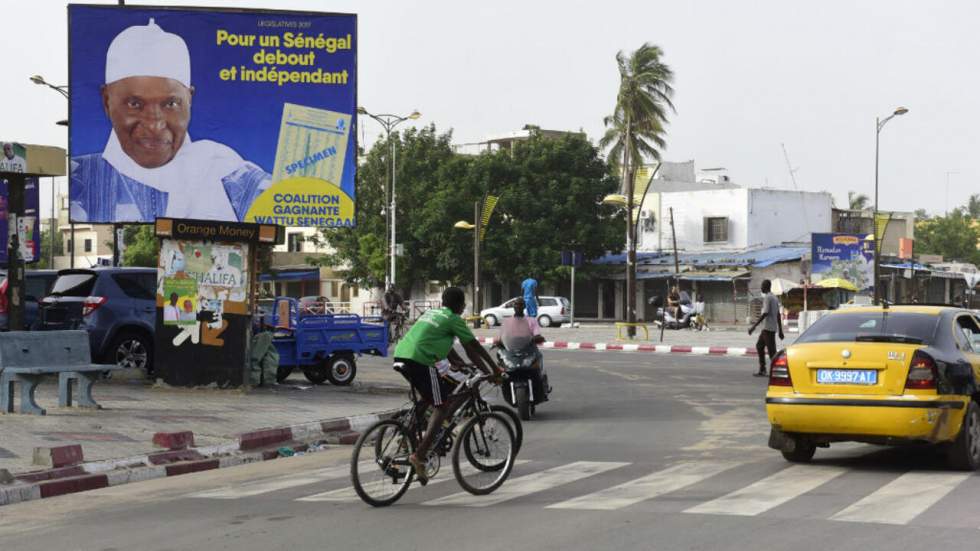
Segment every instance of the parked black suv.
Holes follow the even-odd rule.
[[[97,363],[117,364],[122,367],[143,369],[150,375],[153,369],[153,339],[155,323],[157,270],[153,268],[95,268],[61,270],[49,294],[40,304],[40,330],[83,329],[88,330],[93,360]]]
[[[58,276],[57,270],[40,269],[42,270],[25,270],[24,329],[36,329],[39,322],[39,301],[47,295]],[[0,331],[8,331],[8,307],[6,294],[7,290],[7,273],[6,269],[0,269]]]

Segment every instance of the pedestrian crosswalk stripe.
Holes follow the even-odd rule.
[[[197,498],[220,499],[235,499],[259,495],[290,488],[313,484],[324,481],[342,478],[349,475],[350,467],[346,465],[332,467],[313,471],[298,476],[282,478],[219,488],[190,494],[186,497]]]
[[[355,501],[360,499],[352,485],[343,488],[315,494],[297,499],[296,501],[307,502],[342,502]],[[428,482],[427,487],[446,481],[455,480],[451,466],[445,466],[444,470],[440,471],[439,475]],[[475,471],[473,467],[465,466],[463,468],[464,472],[471,473]],[[526,464],[530,460],[517,460],[513,463],[516,465]]]
[[[736,466],[739,463],[729,462],[698,461],[700,462],[682,463],[631,481],[586,495],[551,505],[546,508],[589,510],[616,510],[692,485]]]
[[[752,516],[765,512],[802,494],[808,492],[845,473],[846,469],[832,466],[802,465],[792,466],[748,486],[711,501],[706,502],[683,511],[687,513],[718,514]]]
[[[900,476],[871,494],[830,517],[832,520],[892,524],[906,524],[940,500],[971,475],[967,473],[952,474],[933,472],[911,472]]]
[[[580,461],[508,480],[492,494],[485,496],[477,496],[464,492],[458,493],[423,503],[423,505],[457,505],[483,507],[493,505],[523,496],[566,484],[630,464],[623,462],[600,462]]]

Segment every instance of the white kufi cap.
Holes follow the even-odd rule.
[[[183,39],[177,35],[163,31],[151,18],[148,24],[128,27],[114,38],[107,51],[105,83],[108,84],[128,77],[145,76],[170,78],[190,87],[190,57],[188,49]]]

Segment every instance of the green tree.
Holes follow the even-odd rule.
[[[969,197],[966,209],[969,214],[969,216],[976,219],[980,219],[980,194],[973,194]]]
[[[914,211],[915,218],[918,220],[928,220],[930,217],[927,211],[923,208],[919,208]]]
[[[159,241],[155,235],[153,225],[127,225],[124,231],[124,240],[125,248],[123,252],[122,265],[127,266],[157,267],[158,263],[159,249]]]
[[[624,243],[623,227],[625,222],[622,210],[601,203],[603,196],[616,191],[618,184],[596,148],[581,133],[551,139],[533,132],[529,140],[519,143],[511,150],[483,155],[473,160],[468,177],[474,187],[500,197],[487,231],[483,246],[482,271],[490,280],[515,282],[531,276],[548,283],[567,280],[567,270],[560,267],[560,251],[579,250],[588,259],[600,257],[608,250],[622,250]],[[471,234],[465,231],[465,236],[457,235],[457,240],[471,253]],[[594,269],[586,266],[581,273],[587,278]],[[469,277],[473,270],[463,268]],[[472,214],[461,218],[471,221]]]
[[[40,269],[50,269],[54,267],[50,263],[52,247],[52,234],[51,229],[42,229],[40,246],[41,254],[39,261],[30,267]],[[53,246],[55,256],[63,255],[64,246],[62,233],[55,228],[54,234],[54,242]]]
[[[980,242],[980,225],[974,224],[974,220],[965,214],[962,209],[954,209],[948,216],[936,216],[917,227],[917,250],[923,253],[943,255],[944,259],[976,263],[980,263],[980,251],[976,248]]]
[[[865,194],[860,194],[852,191],[848,193],[849,210],[863,210],[869,207],[870,198]]]
[[[659,150],[665,147],[664,136],[668,110],[674,110],[671,98],[673,94],[671,69],[661,61],[663,51],[656,45],[646,43],[630,55],[621,51],[616,55],[620,80],[614,113],[604,119],[607,130],[600,142],[601,147],[608,150],[608,157],[613,167],[619,169],[623,183],[622,189],[626,196],[627,212],[632,214],[634,206],[634,185],[636,169],[643,164],[645,158],[661,159]],[[636,225],[632,216],[626,216],[629,221],[627,249],[627,322],[635,322]],[[630,335],[634,335],[634,329],[630,327]]]
[[[404,255],[398,258],[396,282],[404,290],[413,282],[429,280],[458,281],[460,264],[457,257],[464,252],[452,238],[452,224],[459,218],[472,218],[465,208],[477,197],[474,190],[467,191],[463,179],[469,161],[454,154],[451,145],[451,133],[438,133],[434,125],[393,134],[397,162],[396,205],[397,242],[404,246]],[[336,251],[327,262],[345,268],[348,280],[364,285],[381,286],[384,280],[388,238],[385,227],[385,174],[388,169],[388,141],[382,140],[374,144],[358,172],[357,209],[355,215],[356,228],[323,228],[319,236]]]
[[[616,210],[599,204],[604,195],[615,191],[617,183],[596,150],[582,134],[553,139],[533,133],[531,138],[510,149],[471,157],[452,153],[450,137],[431,126],[395,135],[398,164],[397,187],[397,236],[406,253],[398,259],[397,284],[404,290],[413,283],[433,280],[463,285],[473,281],[473,233],[453,228],[458,220],[473,222],[474,204],[486,194],[500,196],[482,244],[481,269],[484,278],[493,281],[517,281],[531,275],[543,281],[556,281],[565,277],[558,266],[561,250],[575,248],[592,258],[622,247],[622,219],[613,219]],[[344,268],[349,281],[376,286],[383,284],[387,238],[384,234],[383,191],[387,144],[381,141],[373,146],[359,172],[357,227],[344,229],[322,229],[318,235],[336,251],[327,261]]]

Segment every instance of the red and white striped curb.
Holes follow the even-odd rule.
[[[757,356],[757,351],[751,348],[740,347],[699,346],[677,345],[665,345],[622,343],[586,343],[559,341],[546,341],[540,347],[550,349],[609,351],[658,353],[679,353],[691,355],[707,355],[740,357],[741,356]],[[481,337],[480,342],[484,344],[493,344],[496,340],[491,337]]]
[[[191,432],[157,433],[154,437],[154,443],[171,449],[126,458],[85,462],[80,445],[75,445],[35,449],[35,456],[47,456],[44,462],[53,468],[14,475],[15,481],[8,485],[0,484],[0,506],[130,483],[275,459],[279,457],[278,447],[287,446],[298,452],[306,451],[312,441],[323,440],[330,444],[353,444],[362,430],[381,419],[391,416],[395,411],[320,421],[254,431],[239,435],[238,442],[213,446],[193,447],[193,436]]]

